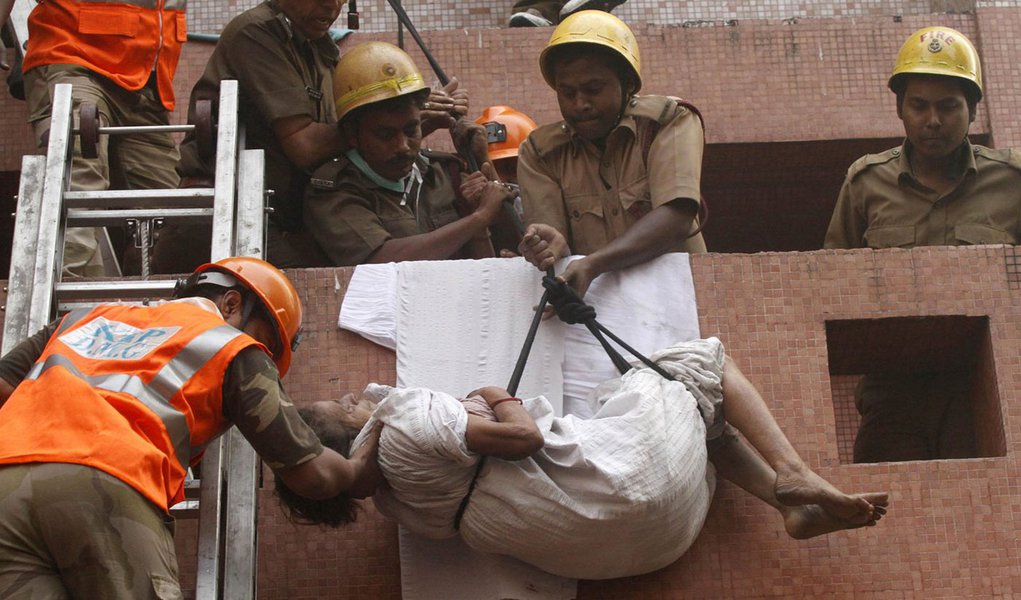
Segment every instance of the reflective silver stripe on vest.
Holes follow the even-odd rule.
[[[86,308],[81,308],[70,311],[64,318],[55,333],[58,336],[64,333],[92,311],[94,309]]]
[[[35,364],[26,376],[26,380],[35,380],[47,369],[58,366],[63,367],[72,375],[86,382],[93,388],[130,395],[147,407],[161,419],[173,444],[176,457],[182,468],[186,470],[194,453],[190,443],[190,432],[185,415],[171,404],[171,400],[196,373],[218,352],[228,343],[243,334],[238,330],[226,324],[206,331],[194,338],[154,376],[148,386],[136,375],[121,373],[104,375],[86,376],[66,357],[58,354],[50,355],[45,361]]]

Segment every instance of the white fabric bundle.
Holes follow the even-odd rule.
[[[658,354],[661,364],[681,381],[667,380],[649,369],[635,370],[600,387],[600,409],[591,420],[555,416],[549,403],[541,395],[524,402],[546,439],[544,450],[521,462],[488,458],[461,522],[460,535],[474,550],[510,555],[557,575],[596,580],[635,575],[664,567],[679,558],[697,537],[711,502],[715,479],[706,459],[706,424],[714,420],[711,407],[718,406],[724,349],[716,338],[680,344]],[[374,499],[379,510],[420,535],[439,539],[455,535],[454,516],[469,486],[478,457],[465,448],[466,412],[461,402],[449,395],[420,388],[402,390],[381,386],[369,387],[382,400],[365,431],[376,421],[384,422],[378,457],[391,489],[378,492]],[[701,414],[696,394],[705,400]]]

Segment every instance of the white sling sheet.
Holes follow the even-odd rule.
[[[377,508],[415,533],[432,539],[460,535],[470,547],[481,552],[510,555],[556,575],[588,579],[604,579],[642,574],[669,565],[688,549],[701,529],[712,498],[714,479],[706,458],[706,421],[714,422],[713,408],[722,395],[720,380],[724,356],[722,344],[714,338],[683,343],[653,356],[677,380],[669,380],[649,369],[634,370],[599,387],[600,410],[590,419],[557,416],[542,395],[523,402],[545,438],[545,447],[530,458],[514,461],[487,458],[458,529],[454,529],[455,515],[473,477],[479,457],[466,448],[467,413],[460,401],[448,394],[423,388],[395,388],[373,385],[367,390],[381,400],[365,432],[376,422],[384,423],[378,462],[390,486],[373,497]],[[699,405],[710,407],[708,415],[700,412]]]
[[[339,316],[339,325],[397,350],[399,386],[421,386],[459,396],[481,385],[504,385],[512,370],[535,305],[541,295],[540,274],[522,259],[495,259],[478,261],[444,261],[358,266],[352,278]],[[440,598],[502,599],[507,598],[566,599],[576,596],[575,581],[551,576],[510,558],[470,551],[457,537],[437,542],[401,529],[402,586],[405,600]],[[596,278],[585,299],[598,308],[598,320],[646,355],[673,342],[698,338],[697,310],[687,254],[671,254],[634,268]],[[567,326],[552,318],[542,324],[518,395],[545,395],[559,415],[559,392],[563,392],[563,412],[588,417],[597,409],[592,392],[597,384],[618,374],[598,344],[581,326]],[[387,289],[396,289],[396,302],[386,295]],[[501,345],[499,354],[489,351],[493,342]]]

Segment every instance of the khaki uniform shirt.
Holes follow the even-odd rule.
[[[878,154],[865,156],[853,163],[847,173],[825,239],[825,248],[882,248],[942,245],[1021,244],[1021,154],[1016,150],[991,149],[966,142],[962,147],[959,166],[965,175],[954,189],[942,195],[921,184],[912,174],[907,154],[911,148],[906,142],[903,146]]]
[[[454,204],[457,197],[454,184],[447,170],[450,166],[460,168],[460,161],[454,155],[434,152],[420,154],[416,164],[422,179],[421,184],[413,184],[403,193],[383,187],[368,177],[346,157],[337,158],[316,170],[308,187],[304,202],[305,224],[331,265],[342,266],[362,264],[388,240],[427,233],[460,219]]]
[[[331,75],[339,59],[339,50],[329,36],[313,41],[307,40],[291,27],[290,22],[273,0],[269,0],[237,16],[224,29],[202,76],[192,90],[189,113],[191,120],[197,99],[213,99],[214,119],[217,115],[220,82],[225,79],[237,79],[239,88],[239,119],[245,130],[247,148],[265,148],[266,177],[265,186],[276,193],[269,200],[275,211],[270,218],[285,231],[301,229],[301,199],[309,174],[288,161],[273,131],[273,122],[278,119],[304,115],[324,124],[336,122]],[[212,176],[215,158],[201,159],[193,136],[189,134],[182,144],[178,172],[183,176]]]
[[[619,124],[607,135],[605,150],[601,152],[594,144],[573,134],[564,122],[544,126],[532,132],[519,151],[518,176],[526,224],[544,223],[559,229],[575,254],[591,254],[615,239],[651,210],[679,198],[700,202],[700,180],[704,140],[700,117],[665,96],[644,96],[630,101]],[[705,252],[706,248],[700,233],[686,240],[684,252]],[[690,232],[678,232],[679,237]]]

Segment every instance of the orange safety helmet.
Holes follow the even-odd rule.
[[[907,75],[913,74],[947,76],[961,79],[973,92],[977,100],[981,99],[983,93],[980,61],[976,49],[969,39],[960,32],[949,27],[935,26],[921,29],[913,33],[902,46],[898,54],[888,85],[893,92],[900,93],[904,88],[904,80]]]
[[[519,147],[533,130],[537,129],[537,124],[528,116],[508,106],[492,106],[484,109],[482,114],[475,122],[485,128],[487,134],[489,159],[494,160],[514,157],[518,156]]]
[[[291,362],[292,354],[300,342],[303,311],[301,302],[296,289],[284,273],[268,262],[254,257],[229,257],[216,262],[200,265],[184,283],[185,288],[208,283],[230,287],[230,282],[224,283],[213,278],[206,279],[202,274],[212,272],[220,272],[231,276],[256,296],[268,313],[273,318],[280,341],[280,353],[272,357],[282,378],[287,372]]]

